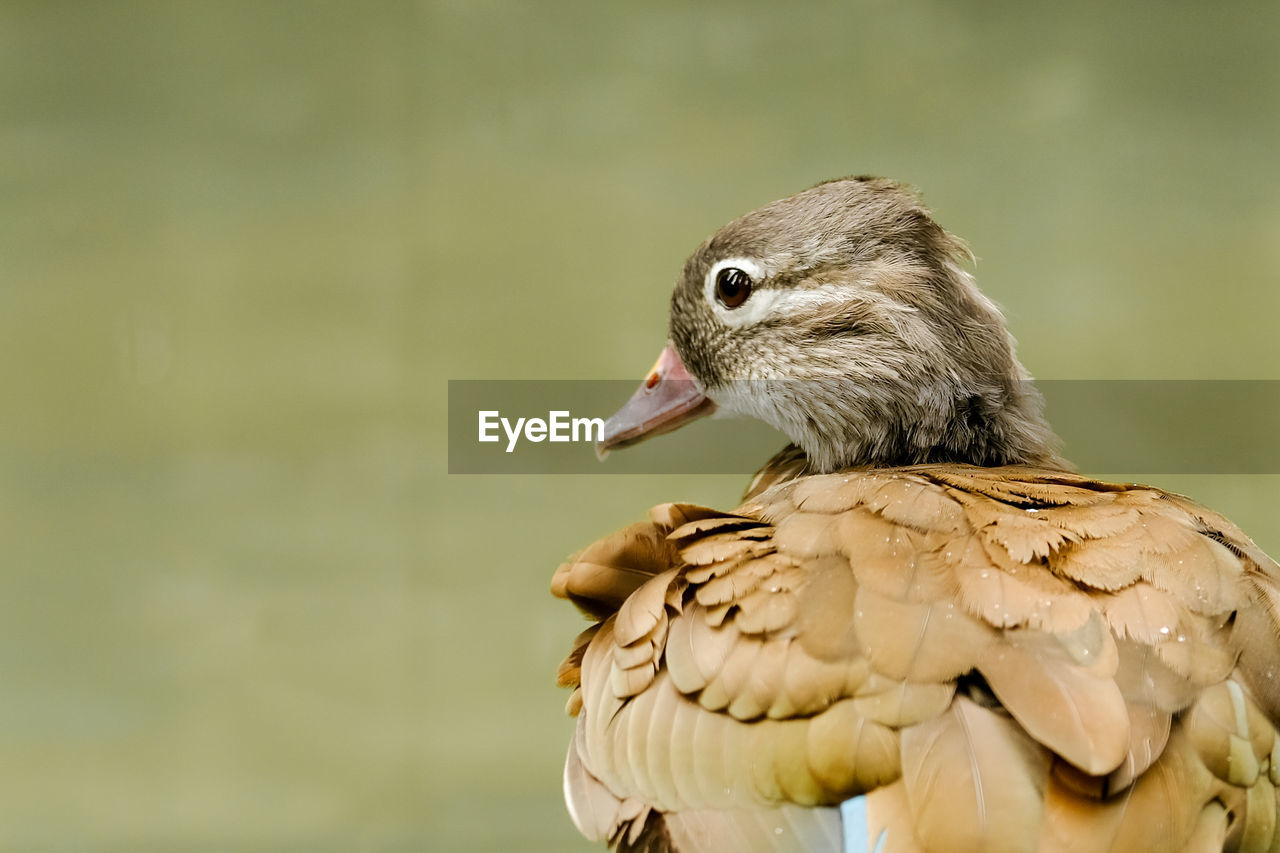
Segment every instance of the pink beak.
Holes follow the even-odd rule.
[[[601,440],[596,443],[597,454],[602,459],[613,449],[638,443],[650,437],[671,431],[688,422],[709,414],[715,410],[715,404],[704,395],[672,346],[668,344],[663,350],[644,382],[622,408],[606,421]]]

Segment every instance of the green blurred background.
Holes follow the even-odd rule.
[[[447,378],[640,378],[663,342],[667,291],[688,250],[726,219],[827,177],[872,171],[911,181],[979,254],[978,280],[1006,308],[1027,365],[1042,378],[1280,378],[1280,3],[720,2],[9,2],[0,7],[0,536],[0,848],[7,850],[585,850],[560,805],[559,767],[571,727],[552,673],[581,622],[546,586],[561,556],[667,498],[732,505],[740,477],[466,477],[444,473]],[[1273,553],[1280,552],[1280,477],[1163,476],[1156,481],[1224,510]]]

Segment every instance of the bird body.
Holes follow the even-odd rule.
[[[673,300],[671,346],[635,398],[607,425],[605,444],[624,445],[720,406],[789,427],[795,444],[767,463],[733,511],[670,503],[570,558],[556,573],[551,588],[592,618],[559,672],[578,723],[564,770],[570,814],[583,834],[626,851],[850,851],[971,851],[1280,850],[1276,792],[1280,779],[1280,568],[1228,520],[1179,496],[1144,486],[1104,483],[1065,471],[998,313],[953,263],[959,242],[933,224],[912,195],[889,181],[853,179],[820,186],[728,225],[691,257]],[[848,848],[850,801],[864,808],[867,836]],[[764,292],[751,315],[734,315]]]

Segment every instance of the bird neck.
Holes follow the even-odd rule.
[[[807,454],[809,471],[827,472],[856,467],[886,467],[931,463],[951,463],[993,466],[1022,464],[1066,470],[1072,468],[1056,451],[1060,443],[1042,414],[1043,400],[1029,380],[1011,380],[996,384],[940,382],[937,386],[916,388],[889,396],[884,389],[865,389],[851,383],[839,391],[839,405],[821,402],[805,407],[806,416],[778,425]],[[830,398],[833,390],[826,388],[823,396]]]

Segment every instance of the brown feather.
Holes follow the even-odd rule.
[[[1025,734],[1012,720],[958,696],[948,713],[901,732],[903,781],[914,820],[913,832],[925,849],[964,851],[1035,851],[1043,807],[1042,794],[1047,780],[1048,754]]]
[[[858,590],[852,624],[865,645],[868,660],[878,672],[890,678],[921,682],[952,681],[972,669],[974,662],[983,658],[988,645],[996,641],[997,635],[993,629],[971,617],[953,602],[940,602],[930,605],[897,601],[877,594],[864,587]]]
[[[1124,699],[1109,672],[1082,666],[1061,652],[1057,644],[1036,635],[1009,633],[1004,642],[991,647],[979,668],[995,695],[1031,736],[1090,775],[1104,775],[1119,766],[1127,754],[1129,741],[1129,722]]]
[[[852,696],[870,674],[869,663],[860,658],[849,661],[827,661],[814,658],[795,640],[787,644],[788,654],[783,670],[781,689],[769,711],[769,716],[775,718],[807,715],[823,709],[842,696]]]
[[[802,850],[817,853],[842,853],[839,811],[832,809],[802,809],[790,805],[773,809],[722,811],[689,811],[669,816],[667,820],[676,850],[733,851],[737,853],[797,853]]]
[[[900,774],[899,736],[894,729],[874,722],[858,712],[853,701],[845,700],[835,704],[812,719],[806,734],[807,757],[813,775],[825,789],[846,797],[861,793],[897,779]]]
[[[569,747],[564,773],[564,794],[572,820],[581,833],[590,840],[604,840],[614,831],[619,822],[620,800],[597,779],[587,771],[580,757],[584,732],[580,727]]]
[[[1236,681],[1228,680],[1210,687],[1201,693],[1187,722],[1187,730],[1205,766],[1217,777],[1238,787],[1251,787],[1257,783],[1260,774],[1267,765],[1275,738],[1275,729]]]
[[[991,559],[995,555],[977,538],[969,537],[951,545],[945,553],[953,565],[959,584],[959,600],[965,610],[996,628],[1030,627],[1037,630],[1068,631],[1075,629],[1089,617],[1094,607],[1084,593],[1035,564],[1020,565],[1008,558],[1004,560]]]
[[[1233,638],[1241,650],[1238,664],[1244,680],[1270,720],[1280,720],[1280,590],[1271,574],[1263,575],[1261,566],[1248,577],[1247,587],[1251,589],[1250,604],[1240,607],[1236,612]],[[1280,575],[1280,569],[1271,564],[1267,569]]]
[[[600,618],[613,612],[637,589],[655,575],[669,568],[674,552],[673,546],[665,540],[665,532],[652,524],[642,522],[630,526],[598,541],[572,557],[558,568],[552,580],[552,593],[558,597],[571,599],[590,615]]]
[[[1213,617],[1202,616],[1185,610],[1180,616],[1178,629],[1171,639],[1156,646],[1156,653],[1174,672],[1198,687],[1204,687],[1223,680],[1235,667],[1240,651],[1230,640],[1231,629],[1225,620],[1230,618],[1225,614]]]
[[[916,531],[956,534],[970,530],[970,522],[966,518],[963,506],[956,496],[935,488],[927,479],[908,475],[878,477],[879,487],[867,497],[865,505],[872,511],[893,524]]]
[[[879,482],[871,475],[849,476],[835,474],[809,476],[797,481],[779,497],[785,497],[794,508],[806,513],[834,515],[844,513],[865,503],[868,496],[878,488]]]
[[[1117,637],[1128,638],[1147,645],[1157,645],[1175,636],[1179,615],[1178,605],[1172,595],[1144,583],[1136,583],[1128,587],[1109,593],[1095,593],[1094,600],[1101,607],[1111,629]]]
[[[1108,539],[1095,539],[1084,541],[1066,549],[1048,564],[1055,573],[1088,589],[1112,591],[1122,589],[1135,583],[1143,575],[1143,563],[1132,542]]]
[[[666,503],[655,506],[649,510],[648,518],[661,532],[668,533],[690,522],[701,519],[722,517],[726,513],[713,509],[693,504],[683,503]]]
[[[1029,563],[1034,560],[1043,560],[1070,543],[1079,542],[1082,537],[1070,530],[1050,524],[1047,519],[1036,515],[1017,515],[1010,513],[1004,513],[978,531],[985,539],[1004,548],[1012,559],[1019,563]],[[1033,507],[1026,513],[1038,513]]]
[[[835,516],[816,513],[796,512],[779,521],[772,541],[779,552],[794,560],[804,560],[840,553],[840,540]]]
[[[926,853],[915,836],[914,818],[904,782],[900,778],[894,782],[875,789],[867,794],[867,820],[868,826],[867,849],[873,849],[872,841],[883,836],[887,853]]]
[[[769,526],[757,519],[727,514],[699,518],[681,525],[670,532],[666,538],[671,541],[677,543],[700,537],[708,533],[756,529]]]
[[[1127,707],[1129,718],[1129,743],[1123,763],[1106,778],[1104,789],[1108,794],[1126,789],[1159,758],[1167,744],[1172,724],[1172,714],[1149,705],[1130,703]]]
[[[855,694],[854,709],[867,719],[889,727],[900,728],[917,724],[935,717],[944,712],[951,703],[956,687],[955,682],[931,683],[922,684],[895,680],[872,674]]]

